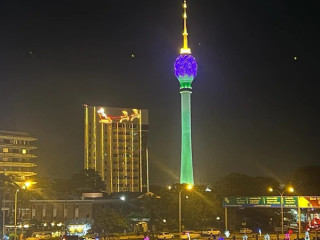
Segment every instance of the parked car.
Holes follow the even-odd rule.
[[[239,232],[242,233],[247,234],[248,233],[252,233],[252,230],[248,228],[241,228]]]
[[[160,232],[157,237],[159,239],[172,239],[174,236],[172,233],[164,232]]]
[[[218,229],[214,228],[209,228],[206,230],[202,231],[202,235],[209,236],[209,235],[211,236],[216,235],[220,235],[221,233],[222,232]]]
[[[200,233],[194,231],[190,231],[186,230],[187,231],[182,232],[180,236],[181,239],[189,239],[190,236],[190,239],[201,238],[201,237]]]

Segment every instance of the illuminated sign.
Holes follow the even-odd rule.
[[[225,197],[223,200],[223,207],[261,207],[276,208],[280,208],[281,206],[281,197],[279,196],[259,196],[255,197]],[[297,208],[298,206],[298,197],[294,196],[284,196],[283,199],[283,207],[288,208]]]
[[[91,229],[91,225],[89,224],[71,224],[73,225],[68,225],[67,227],[67,231],[68,235],[72,235],[81,236],[86,235],[88,231],[89,230]]]
[[[97,112],[99,116],[99,122],[102,123],[111,123],[115,121],[121,123],[125,121],[130,122],[131,120],[131,122],[135,119],[140,119],[141,115],[139,110],[137,109],[132,109],[132,114],[131,112],[130,116],[127,110],[123,110],[122,113],[122,115],[118,116],[113,116],[105,113],[105,112],[104,108],[100,108]]]
[[[299,206],[302,208],[320,208],[320,196],[299,196]]]

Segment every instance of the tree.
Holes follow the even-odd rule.
[[[291,181],[296,193],[299,195],[311,195],[311,196],[315,195],[319,195],[320,191],[320,184],[319,186],[320,178],[320,173],[319,175],[320,170],[320,166],[304,166],[306,167],[301,167],[294,171],[290,178]]]
[[[161,197],[151,192],[149,192],[142,195],[140,196],[142,207],[142,217],[144,218],[148,218],[150,219],[149,223],[151,226],[156,225],[157,221],[160,220],[160,203]]]
[[[94,218],[95,219],[93,227],[96,231],[106,233],[111,233],[122,232],[126,229],[127,229],[129,225],[129,221],[126,217],[122,217],[119,213],[111,209],[107,208],[99,209]]]
[[[276,179],[269,177],[261,177],[263,176],[254,177],[243,174],[236,173],[232,173],[227,175],[219,180],[214,184],[216,193],[222,198],[229,196],[262,196],[268,194],[267,190],[269,186],[276,186],[280,184]]]
[[[106,187],[99,174],[92,169],[84,169],[72,176],[71,182],[71,186],[78,192],[86,192],[84,191],[91,192],[98,192],[105,191]]]
[[[0,190],[2,194],[5,190],[13,190],[19,188],[19,187],[9,176],[4,174],[0,174]]]

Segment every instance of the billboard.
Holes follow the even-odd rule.
[[[257,207],[276,208],[280,208],[281,206],[281,197],[279,196],[258,196],[254,197],[225,197],[223,200],[223,207]],[[286,208],[297,208],[298,206],[298,197],[294,196],[284,196],[283,199],[283,207]]]
[[[299,198],[299,207],[302,208],[320,208],[320,196],[301,196],[297,197]]]

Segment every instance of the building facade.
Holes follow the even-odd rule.
[[[30,136],[26,133],[0,130],[0,174],[5,174],[9,176],[18,184],[19,184],[31,178],[37,174],[35,169],[37,165],[36,165],[35,161],[36,155],[32,152],[37,148],[33,144],[37,139]]]
[[[98,172],[105,183],[107,193],[120,192],[140,192],[149,191],[148,154],[147,142],[148,128],[148,110],[142,109],[116,108],[111,107],[93,106],[84,105],[84,169],[93,169]]]

